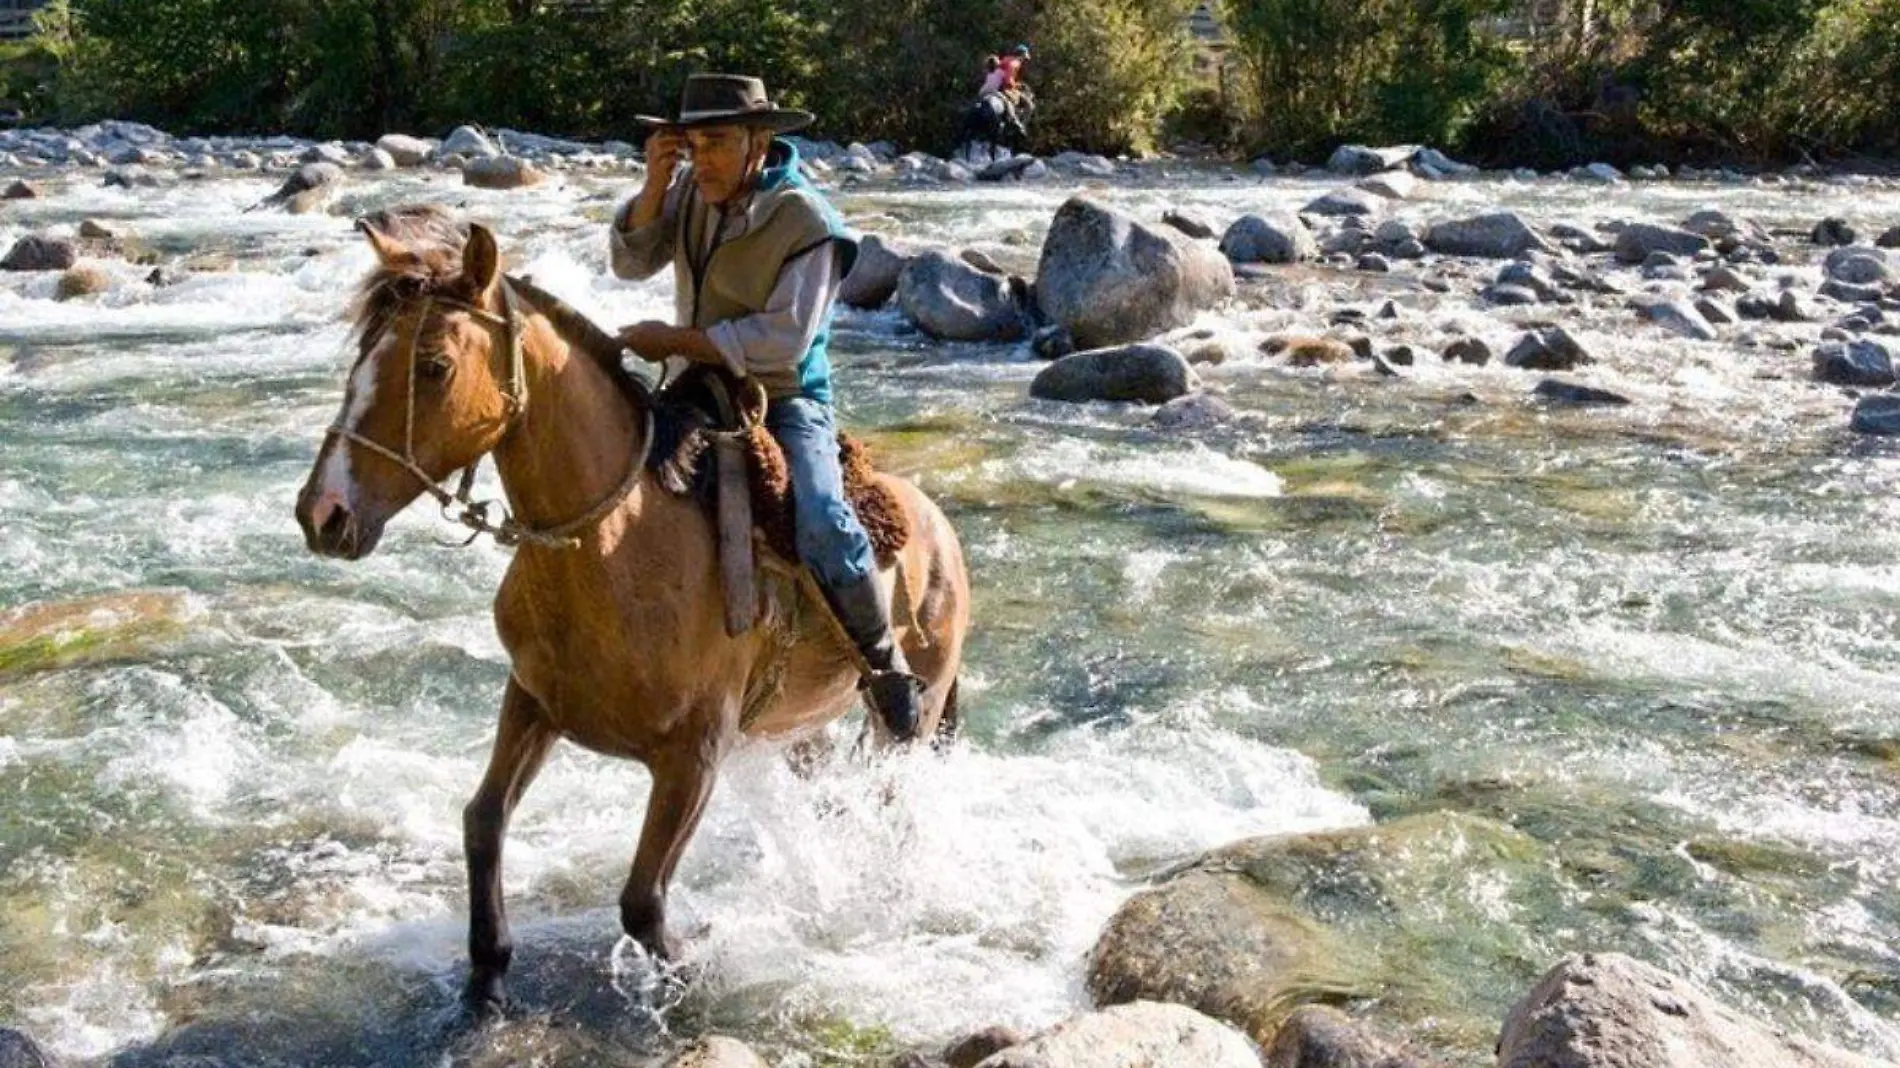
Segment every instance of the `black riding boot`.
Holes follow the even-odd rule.
[[[840,621],[871,669],[859,684],[870,705],[896,740],[905,743],[915,738],[920,716],[920,699],[926,684],[912,673],[890,625],[890,603],[875,574],[826,592]]]

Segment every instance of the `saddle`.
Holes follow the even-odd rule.
[[[735,636],[750,629],[757,616],[754,541],[794,570],[799,567],[792,482],[783,451],[764,425],[766,398],[755,383],[743,383],[722,369],[695,365],[656,394],[655,443],[648,461],[666,491],[699,500],[718,530],[722,576],[726,589],[727,631]],[[839,435],[840,460],[847,501],[867,533],[879,566],[890,566],[911,538],[911,519],[897,495],[878,479],[867,445],[842,431]]]

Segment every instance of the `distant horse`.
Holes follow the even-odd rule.
[[[1026,123],[1035,111],[1034,97],[1025,89],[1021,93],[1016,109],[1018,118],[1012,123],[1007,104],[999,94],[989,94],[979,98],[966,109],[961,120],[952,151],[952,158],[966,158],[973,147],[981,143],[991,155],[997,147],[1007,148],[1014,152],[1022,152],[1026,147]]]
[[[643,461],[652,446],[654,406],[643,384],[621,368],[619,343],[540,290],[503,275],[493,234],[422,208],[361,225],[380,262],[364,285],[357,316],[359,343],[338,422],[331,427],[297,503],[296,515],[313,553],[355,561],[373,552],[388,521],[425,491],[446,505],[456,501],[437,483],[492,454],[514,517],[501,524],[519,546],[495,600],[495,625],[512,662],[489,767],[464,815],[471,965],[466,997],[478,1014],[501,1008],[512,946],[501,894],[500,856],[508,818],[558,738],[648,766],[653,784],[632,870],[619,901],[623,928],[658,961],[678,951],[664,920],[668,885],[710,796],[721,761],[745,736],[797,737],[841,716],[855,702],[858,672],[841,632],[787,567],[766,575],[763,620],[739,638],[726,634],[715,528],[698,501],[665,491]],[[957,681],[970,614],[968,579],[957,535],[938,507],[909,481],[882,475],[912,527],[908,542],[881,576],[893,588],[895,627],[911,666],[927,683],[919,729],[927,735],[955,713]]]

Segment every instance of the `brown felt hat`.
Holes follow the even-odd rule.
[[[637,115],[637,121],[646,126],[685,129],[727,125],[762,126],[784,134],[811,125],[815,117],[807,111],[776,108],[767,97],[763,81],[755,77],[717,74],[696,74],[689,77],[683,90],[678,116],[672,119]]]

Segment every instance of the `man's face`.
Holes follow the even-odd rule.
[[[740,126],[719,126],[686,131],[686,138],[692,155],[693,175],[701,200],[712,205],[722,205],[745,191],[755,163],[762,159],[771,138],[763,132]]]

